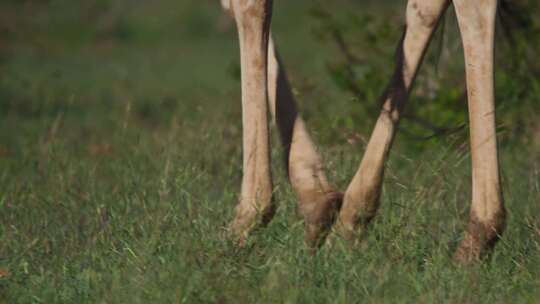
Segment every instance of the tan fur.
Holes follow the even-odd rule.
[[[435,0],[431,1],[417,0],[410,0],[407,7],[407,25],[404,36],[397,49],[395,71],[391,82],[384,96],[383,108],[367,147],[359,168],[345,194],[344,204],[339,217],[337,232],[348,239],[354,238],[357,233],[362,231],[375,215],[378,207],[386,160],[394,138],[401,113],[409,94],[409,90],[418,70],[421,61],[433,32],[442,14],[448,5],[448,0]]]
[[[487,0],[471,1],[465,0],[453,0],[462,37],[465,54],[471,141],[472,175],[472,203],[468,228],[464,239],[461,243],[456,253],[456,259],[465,263],[481,258],[486,249],[492,246],[504,229],[505,219],[505,212],[500,184],[495,118],[494,81],[494,43],[496,10],[497,0]]]
[[[243,137],[243,165],[244,171],[239,202],[236,208],[236,215],[231,227],[232,233],[239,243],[243,243],[249,232],[263,218],[269,217],[273,211],[272,196],[272,180],[270,168],[270,152],[267,108],[267,69],[266,62],[268,43],[268,35],[271,10],[269,1],[257,0],[232,0],[231,7],[236,20],[239,37],[241,57],[242,97]]]
[[[334,191],[334,189],[329,183],[326,177],[322,160],[316,149],[303,120],[299,115],[295,100],[287,78],[279,60],[271,37],[268,52],[268,81],[270,110],[279,130],[285,152],[287,169],[292,186],[299,199],[299,211],[305,220],[306,228],[305,240],[310,247],[317,247],[321,242],[325,233],[331,225],[335,214],[341,203],[342,195]]]
[[[306,241],[310,247],[314,248],[321,244],[341,206],[342,195],[334,190],[325,176],[323,164],[304,122],[300,116],[289,84],[270,34],[271,0],[221,0],[222,6],[235,18],[240,39],[242,82],[244,172],[239,202],[231,229],[235,237],[242,242],[252,228],[270,218],[273,212],[267,111],[270,111],[279,131],[286,155],[285,159],[290,180],[299,200],[299,210],[306,224]],[[479,259],[497,240],[504,227],[505,213],[500,186],[495,126],[493,67],[494,24],[497,0],[454,0],[465,51],[471,133],[471,143],[473,175],[473,195],[468,230],[456,253],[456,259],[464,263]],[[366,227],[378,210],[386,161],[398,126],[399,120],[418,70],[432,35],[443,13],[450,4],[450,0],[409,0],[406,13],[407,27],[397,49],[394,75],[383,97],[382,109],[360,165],[346,192],[335,230],[336,234],[353,241]]]

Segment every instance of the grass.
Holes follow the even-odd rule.
[[[540,147],[537,138],[535,97],[540,92],[538,78],[519,78],[519,67],[498,72],[498,96],[502,100],[500,138],[503,185],[509,217],[507,231],[489,260],[468,268],[456,266],[450,257],[465,228],[471,192],[470,160],[466,132],[422,142],[402,134],[397,141],[388,166],[381,208],[363,247],[352,251],[338,244],[311,257],[303,244],[303,223],[295,213],[296,201],[282,169],[278,140],[273,139],[275,194],[279,209],[269,226],[256,232],[243,250],[233,247],[223,235],[232,216],[241,177],[241,111],[239,101],[238,58],[234,29],[217,30],[218,3],[164,1],[159,5],[128,5],[121,1],[82,2],[53,1],[49,4],[6,2],[0,11],[6,14],[4,26],[15,25],[3,39],[10,42],[0,53],[0,303],[236,303],[269,302],[312,303],[386,302],[411,303],[536,303],[540,298]],[[344,190],[359,163],[374,117],[358,100],[336,85],[327,65],[340,54],[318,34],[318,24],[300,4],[276,4],[275,30],[304,114],[325,159],[331,179]],[[361,42],[370,36],[367,29],[355,40],[352,28],[344,31],[356,53],[371,59],[356,68],[368,101],[379,94],[389,73],[393,46],[399,34],[399,18],[390,24],[370,20],[370,32],[384,33],[378,41]],[[459,98],[462,82],[461,59],[443,58],[439,69],[448,68],[450,76],[441,77],[429,56],[416,90],[415,110],[426,104],[422,116],[450,123],[463,118],[461,107],[443,117],[435,112],[441,104]],[[402,8],[366,3],[390,17],[400,13]],[[347,25],[351,18],[371,18],[368,10],[335,17]],[[335,5],[344,13],[359,7],[346,1]],[[523,106],[515,108],[507,105],[517,99]],[[403,128],[417,132],[406,121]],[[434,94],[435,106],[427,106]]]

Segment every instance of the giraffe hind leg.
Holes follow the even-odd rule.
[[[323,161],[316,148],[315,144],[310,135],[306,125],[299,113],[294,96],[281,61],[271,36],[268,51],[268,82],[270,111],[278,128],[284,152],[286,166],[289,179],[298,199],[298,209],[305,221],[305,240],[308,247],[315,249],[322,244],[325,237],[330,228],[341,205],[342,196],[328,181],[325,173]]]

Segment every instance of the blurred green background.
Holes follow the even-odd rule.
[[[167,119],[179,114],[182,120],[210,120],[211,115],[228,115],[222,111],[239,111],[239,58],[234,26],[215,1],[69,1],[4,1],[1,5],[1,100],[2,129],[12,129],[14,120],[23,117],[37,119],[44,115],[54,115],[60,111],[78,111],[81,124],[103,119],[128,105],[141,117],[154,123],[168,125]],[[392,71],[394,47],[402,32],[404,1],[351,1],[341,0],[329,4],[322,1],[296,1],[292,4],[276,2],[273,30],[304,114],[322,141],[342,140],[353,133],[368,136],[378,109],[377,101]],[[504,17],[498,32],[497,69],[497,96],[502,144],[519,139],[528,143],[539,128],[536,119],[539,110],[537,105],[539,65],[536,58],[540,24],[523,10]],[[455,20],[451,8],[431,46],[402,126],[407,139],[418,139],[466,124],[466,104],[462,52]],[[336,36],[344,42],[355,60],[350,62],[337,42]],[[408,144],[417,148],[427,146],[433,141],[414,140]],[[524,2],[520,8],[536,9],[535,5]],[[215,105],[230,105],[222,108]]]
[[[508,230],[491,261],[470,270],[454,267],[449,257],[462,233],[469,205],[470,185],[466,99],[462,50],[454,14],[450,9],[432,43],[416,83],[388,167],[381,212],[363,250],[324,249],[319,256],[308,258],[302,243],[302,225],[294,213],[296,203],[279,161],[274,164],[278,216],[268,228],[255,235],[248,249],[237,251],[224,239],[224,229],[231,218],[241,177],[241,118],[238,44],[234,24],[222,11],[217,0],[178,1],[104,0],[5,0],[0,3],[0,300],[7,303],[240,302],[489,302],[502,303],[517,300],[538,302],[540,253],[539,187],[540,165],[540,64],[537,59],[540,36],[539,4],[533,1],[502,2],[497,34],[496,75],[499,144],[501,148],[503,186],[510,215]],[[402,32],[405,1],[295,1],[275,1],[272,28],[301,110],[327,164],[329,176],[343,190],[356,169],[378,112],[378,100],[393,70],[394,49]],[[273,160],[281,160],[279,143],[273,138]]]

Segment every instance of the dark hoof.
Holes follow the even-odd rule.
[[[343,200],[343,193],[333,191],[325,194],[327,198],[315,208],[310,216],[305,219],[306,223],[305,240],[309,248],[315,252],[324,242],[324,241],[336,219],[341,207]]]

